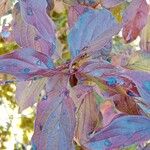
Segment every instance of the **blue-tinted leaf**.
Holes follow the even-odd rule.
[[[61,93],[53,92],[52,93],[48,95],[48,99],[40,102],[38,105],[37,111],[37,115],[35,123],[35,129],[34,134],[32,138],[32,142],[36,145],[37,150],[50,150],[48,149],[57,150],[72,150],[74,149],[73,144],[73,135],[75,127],[75,115],[74,117],[75,112],[74,105],[72,99],[68,97],[65,93]]]
[[[102,149],[107,150],[112,150],[112,149],[124,147],[132,144],[137,143],[148,140],[150,139],[150,119],[143,116],[121,116],[123,117],[119,117],[113,120],[109,125],[102,129],[97,132],[87,145],[87,147],[91,150],[98,150]]]
[[[120,29],[111,13],[108,11],[104,9],[99,9],[101,10],[88,10],[87,12],[80,16],[77,22],[74,27],[70,31],[68,39],[70,51],[71,51],[72,57],[75,57],[80,53],[87,48],[86,52],[87,51],[92,53],[100,50],[105,46],[111,41],[113,35],[117,34]]]

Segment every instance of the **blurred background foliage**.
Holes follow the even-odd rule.
[[[28,150],[32,149],[30,141],[32,136],[34,126],[35,112],[35,108],[29,108],[20,113],[17,105],[15,101],[15,92],[16,88],[15,84],[5,84],[7,85],[0,86],[0,150]],[[56,24],[57,28],[57,36],[62,46],[58,48],[61,54],[62,54],[62,58],[66,59],[70,58],[67,49],[68,49],[67,40],[68,25],[67,24],[67,6],[64,6],[61,1],[55,1],[55,6],[52,12],[49,13]],[[113,50],[114,54],[117,50],[122,51],[129,48],[129,49],[137,47],[138,44],[136,42],[129,45],[121,44],[123,43],[122,39],[118,34],[118,36],[114,38],[114,43]],[[13,42],[6,42],[1,36],[0,39],[0,55],[10,52],[15,49],[19,47],[17,44]],[[126,4],[120,5],[115,8],[112,8],[112,13],[120,23],[122,19],[122,13],[128,4],[127,2]],[[0,80],[4,79],[8,80],[8,75],[0,74]],[[126,150],[136,150],[136,146],[134,145],[130,147],[125,149]],[[77,150],[82,150],[79,146],[75,146]],[[2,26],[2,21],[1,24]]]

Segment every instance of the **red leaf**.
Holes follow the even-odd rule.
[[[89,136],[90,133],[94,132],[96,128],[100,127],[101,121],[102,121],[102,117],[100,112],[96,104],[96,99],[94,94],[93,91],[92,91],[85,95],[85,96],[82,100],[81,104],[80,104],[78,109],[77,107],[77,121],[75,135],[76,139],[82,144],[84,142],[88,140]]]
[[[137,36],[138,36],[145,25],[147,21],[147,18],[149,13],[150,7],[146,1],[147,0],[132,0],[131,4],[129,6],[125,12],[124,14],[123,21],[123,33],[122,33],[124,38],[127,43],[130,42],[131,42],[137,38]]]
[[[141,115],[142,113],[142,111],[140,107],[136,103],[134,98],[126,95],[115,95],[113,98],[115,106],[119,111],[129,115]]]

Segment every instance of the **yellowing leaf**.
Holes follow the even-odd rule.
[[[125,9],[125,3],[121,3],[121,4],[114,7],[110,9],[113,15],[120,24],[122,21],[122,16],[123,12]]]
[[[137,52],[133,54],[132,54],[130,58],[129,59],[128,63],[126,67],[130,69],[137,70],[145,71],[149,72],[150,70],[150,54],[148,53]]]

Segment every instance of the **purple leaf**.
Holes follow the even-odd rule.
[[[120,4],[121,3],[125,2],[127,0],[102,0],[102,5],[107,8],[115,7],[115,6]]]
[[[36,103],[37,101],[38,103],[39,97],[40,95],[42,90],[43,90],[45,85],[47,81],[47,78],[42,78],[44,79],[40,79],[33,81],[35,80],[31,81],[26,81],[18,82],[16,85],[16,101],[19,106],[20,110],[20,112],[29,107],[30,106],[34,106],[32,105]]]
[[[40,34],[41,37],[47,41],[54,44],[55,46],[55,26],[53,22],[49,17],[46,12],[47,5],[47,1],[46,0],[40,1],[42,0],[32,0],[24,1],[20,0],[21,13],[24,20],[29,24],[33,25],[37,30]]]
[[[65,88],[69,85],[67,85],[68,81],[68,75],[67,75],[62,72],[61,74],[58,70],[59,73],[56,72],[50,79],[49,77],[46,87],[46,92],[48,93],[56,91],[54,92],[59,93],[61,90],[61,93],[64,89]]]
[[[109,43],[110,45],[109,41],[111,41],[113,35],[117,34],[119,32],[120,28],[116,22],[114,18],[110,12],[104,9],[99,9],[101,10],[88,10],[87,12],[80,16],[74,27],[71,30],[69,34],[68,39],[69,47],[73,58],[74,57],[75,57],[80,53],[85,51],[90,53],[90,55],[91,55],[94,53],[95,55],[96,51],[102,51],[101,49]]]
[[[95,61],[90,61],[87,63],[83,64],[80,68],[79,72],[81,72],[85,74],[90,75],[94,77],[99,77],[105,74],[110,74],[115,72],[116,70],[116,68],[108,62],[103,60],[99,60]]]
[[[35,123],[35,127],[34,134],[32,138],[32,142],[37,149],[38,150],[49,150],[49,148],[57,150],[73,150],[73,135],[75,127],[75,118],[74,114],[75,114],[74,110],[74,105],[72,99],[68,97],[65,93],[61,93],[59,94],[55,92],[51,92],[48,96],[48,99],[40,102],[38,105],[37,111],[37,115]]]
[[[148,4],[146,0],[132,0],[131,4],[129,6],[124,13],[123,18],[123,29],[122,33],[124,38],[126,42],[131,42],[136,39],[140,32],[143,28],[145,25],[147,21],[148,13],[149,15],[149,10],[150,6]]]
[[[22,18],[20,11],[20,8],[19,3],[16,3],[13,10],[13,16],[12,29],[12,33],[14,38],[17,43],[18,44],[23,48],[28,48],[26,47],[32,48],[36,50],[46,54],[46,55],[51,56],[53,54],[54,50],[53,44],[45,40],[41,37],[39,33],[36,29],[36,28],[31,25],[26,23]]]
[[[0,71],[1,73],[5,73],[10,74],[14,76],[18,79],[22,79],[25,80],[35,76],[39,76],[46,70],[54,68],[52,60],[44,54],[33,50],[33,49],[26,48],[26,49],[17,50],[11,53],[5,55],[1,55],[0,58]]]
[[[101,150],[99,149],[111,150],[116,148],[120,148],[133,144],[145,141],[150,139],[150,119],[143,116],[134,116],[130,115],[132,116],[125,116],[119,117],[113,120],[109,125],[104,128],[99,130],[93,137],[89,142],[86,147],[93,150]]]

